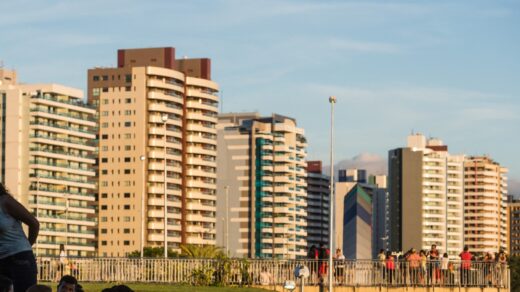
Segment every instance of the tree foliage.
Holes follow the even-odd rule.
[[[510,257],[509,262],[511,279],[511,287],[510,291],[520,291],[520,256]]]
[[[220,247],[215,246],[211,245],[196,245],[189,244],[185,245],[180,245],[181,255],[189,258],[210,259],[221,259],[226,257],[226,256]]]
[[[164,257],[164,248],[162,247],[145,247],[143,250],[143,256],[146,258],[160,258]],[[170,249],[168,249],[168,258],[178,258],[179,256],[180,255],[176,252]],[[139,258],[140,256],[140,252],[141,251],[137,250],[128,254],[128,257],[133,258]]]

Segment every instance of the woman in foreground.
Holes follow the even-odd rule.
[[[6,276],[12,280],[14,288],[14,292],[24,292],[37,282],[37,274],[36,261],[32,250],[32,246],[36,241],[39,230],[39,222],[25,207],[9,194],[4,185],[0,183],[0,275]],[[24,233],[21,222],[25,224],[29,227],[29,233],[28,238]]]

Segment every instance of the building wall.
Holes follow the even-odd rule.
[[[15,198],[27,207],[40,220],[40,234],[34,247],[36,255],[59,255],[59,248],[62,243],[69,256],[93,256],[95,249],[95,180],[94,133],[96,124],[94,120],[95,110],[83,104],[80,90],[53,84],[17,84],[14,78],[9,85],[0,85],[0,95],[2,99],[2,146],[0,151],[2,158],[2,180]]]
[[[348,193],[344,198],[343,235],[343,250],[344,254],[347,259],[372,259],[372,189],[363,187],[359,184],[356,184]]]

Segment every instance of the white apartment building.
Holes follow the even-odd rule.
[[[96,124],[94,118],[96,111],[83,103],[81,90],[54,84],[17,84],[15,72],[0,69],[1,125],[2,130],[1,135],[2,181],[14,196],[30,210],[34,213],[40,222],[40,234],[34,247],[36,255],[59,255],[59,247],[63,244],[68,256],[93,256],[95,251],[95,231],[96,227],[95,200],[96,183],[94,167],[95,161],[95,138]]]

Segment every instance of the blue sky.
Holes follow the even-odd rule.
[[[212,57],[213,79],[220,84],[224,99],[223,111],[258,111],[264,114],[277,113],[294,117],[305,130],[309,141],[309,158],[328,161],[329,133],[329,94],[339,97],[336,109],[336,160],[384,160],[389,149],[404,146],[406,137],[412,130],[440,138],[448,144],[452,153],[487,154],[511,170],[509,176],[513,192],[520,194],[520,81],[520,1],[292,1],[284,0],[247,1],[229,0],[203,1],[1,1],[0,6],[0,58],[8,68],[15,68],[23,82],[55,82],[84,89],[86,85],[86,70],[91,67],[115,65],[117,48],[172,46],[177,47],[177,57]]]

